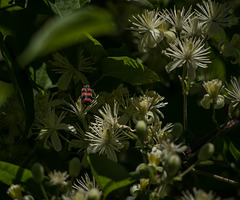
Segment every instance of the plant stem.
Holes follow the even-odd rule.
[[[192,165],[179,175],[180,178],[181,176],[181,178],[191,171],[192,169],[193,171],[193,169],[200,161],[201,160],[197,160],[196,162],[192,164]]]
[[[45,200],[49,200],[49,199],[46,192],[44,187],[42,183],[40,183],[40,187],[43,194]]]
[[[197,170],[193,168],[192,170],[198,174],[208,176],[221,181],[228,183],[233,185],[240,186],[240,183],[231,179],[226,178],[218,175],[209,173],[201,170]]]

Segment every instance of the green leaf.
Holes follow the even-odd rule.
[[[109,58],[104,58],[101,64],[101,69],[103,73],[103,76],[111,76],[117,78],[118,78],[133,85],[138,85],[147,84],[155,82],[160,81],[159,77],[155,72],[150,69],[146,67],[138,61],[128,57],[107,57]]]
[[[127,171],[124,167],[117,163],[105,157],[103,157],[97,154],[91,154],[89,155],[88,156],[88,161],[91,167],[91,170],[99,186],[103,191],[104,193],[104,198],[102,199],[105,199],[109,193],[115,190],[128,185],[134,182],[129,176],[128,172]]]
[[[239,151],[231,141],[229,141],[228,146],[229,146],[229,150],[234,158],[236,160],[240,160],[240,152]]]
[[[53,11],[57,14],[59,14],[61,16],[71,13],[74,10],[80,8],[80,4],[79,0],[55,0],[54,3],[49,2]]]
[[[6,42],[4,41],[3,36],[0,32],[0,48],[2,52],[2,56],[3,56],[7,64],[12,82],[17,95],[22,108],[24,112],[25,120],[25,131],[23,137],[24,138],[28,135],[30,126],[33,122],[34,118],[34,109],[33,92],[29,79],[25,70],[21,69],[17,63],[12,61],[14,60],[11,56]]]
[[[0,162],[0,181],[8,185],[15,184],[20,184],[22,187],[24,192],[31,194],[31,193],[35,195],[35,197],[39,197],[40,200],[41,195],[39,192],[40,189],[37,183],[34,181],[32,173],[30,170],[22,168],[16,165],[9,163],[1,161]]]
[[[81,7],[85,5],[86,4],[91,2],[91,0],[79,0],[80,4]]]
[[[31,39],[29,44],[22,54],[19,56],[18,60],[21,66],[25,66],[37,58],[48,54],[52,52],[66,47],[71,45],[76,44],[87,39],[86,34],[88,33],[97,36],[105,34],[109,34],[114,28],[110,14],[104,10],[97,8],[89,8],[85,9],[80,9],[73,12],[69,15],[62,17],[54,17],[51,19],[38,31],[36,33]]]

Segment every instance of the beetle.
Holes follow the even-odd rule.
[[[84,85],[82,89],[81,90],[81,94],[80,98],[82,102],[82,104],[89,105],[91,105],[93,100],[95,99],[95,94],[93,89],[91,89],[89,85]]]

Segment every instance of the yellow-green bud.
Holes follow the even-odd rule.
[[[138,138],[139,136],[140,141],[144,141],[147,137],[147,126],[145,122],[146,121],[141,120],[139,121],[137,121],[136,127],[136,131]]]
[[[167,163],[166,169],[168,176],[172,177],[172,176],[176,175],[176,174],[178,171],[181,165],[181,160],[179,156],[175,154],[171,155]]]
[[[34,163],[32,167],[32,172],[34,180],[38,183],[41,183],[43,181],[44,175],[44,170],[43,166],[39,163]]]
[[[92,188],[88,190],[87,195],[87,200],[100,200],[101,196],[101,192],[96,188]]]
[[[79,174],[81,168],[81,164],[79,158],[75,157],[76,158],[71,159],[69,163],[69,175],[72,177],[77,177]]]
[[[13,199],[21,199],[22,197],[21,186],[16,184],[17,185],[12,184],[7,191],[7,194]]]
[[[181,135],[183,131],[183,125],[180,123],[178,122],[173,124],[175,125],[173,126],[171,134],[173,135],[174,139],[178,139]]]
[[[207,143],[203,145],[200,150],[198,155],[198,159],[201,161],[205,161],[211,158],[214,153],[214,145],[211,143]]]

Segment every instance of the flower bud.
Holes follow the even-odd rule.
[[[206,109],[209,109],[211,105],[212,102],[213,104],[213,99],[211,98],[209,94],[208,94],[204,95],[204,96],[200,103],[201,103],[202,107]]]
[[[219,94],[215,100],[214,105],[214,109],[218,109],[222,108],[225,104],[225,101],[224,96],[220,95]]]
[[[203,145],[200,150],[198,155],[198,159],[201,161],[205,161],[211,158],[214,152],[214,145],[211,143],[207,143]]]
[[[149,111],[148,111],[145,116],[145,121],[146,119],[147,124],[152,124],[154,121],[154,116],[153,112]]]
[[[226,43],[222,45],[222,48],[221,46],[223,56],[228,57],[233,56],[237,53],[236,50],[233,45],[229,43]]]
[[[137,121],[136,127],[136,131],[138,138],[139,136],[140,141],[144,141],[147,137],[147,126],[145,122],[146,121],[141,120],[139,121]]]
[[[20,185],[16,185],[12,184],[7,191],[7,194],[13,199],[21,199],[22,197],[21,187]]]
[[[174,139],[178,139],[181,135],[183,131],[183,125],[182,124],[177,122],[178,123],[174,123],[174,125],[172,129],[171,134],[173,135]]]
[[[81,168],[81,164],[79,158],[76,157],[74,158],[71,160],[70,159],[69,166],[69,175],[72,177],[77,177],[79,174]]]
[[[172,177],[173,176],[177,173],[181,165],[181,160],[179,156],[175,154],[171,155],[167,163],[166,169],[168,176]]]
[[[32,167],[32,172],[34,180],[38,183],[41,183],[43,181],[44,175],[44,170],[43,166],[39,163],[35,163]]]
[[[100,200],[101,196],[101,192],[96,188],[92,188],[88,190],[87,195],[87,200]]]
[[[235,48],[239,48],[240,46],[240,35],[238,34],[234,34],[232,38],[231,43]]]
[[[138,194],[140,190],[140,184],[135,184],[131,187],[130,188],[130,193],[133,197],[137,197]]]

